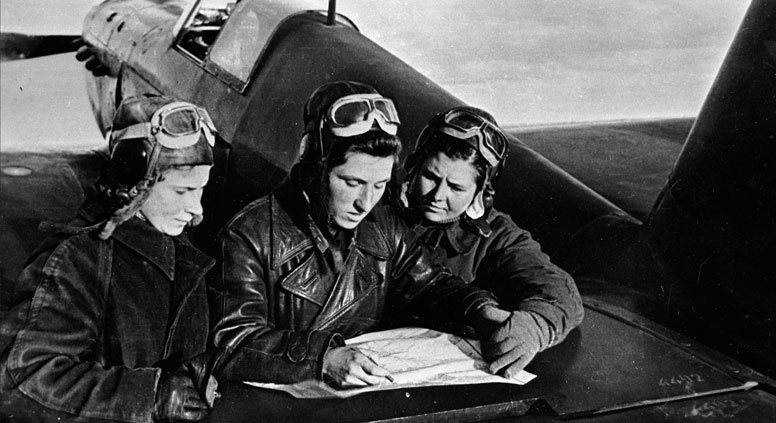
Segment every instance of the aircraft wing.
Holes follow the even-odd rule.
[[[711,352],[705,352],[702,346],[617,308],[586,297],[586,317],[580,327],[571,332],[564,342],[539,355],[527,368],[536,378],[525,385],[487,384],[398,389],[362,394],[343,400],[314,400],[296,399],[282,392],[260,389],[237,383],[223,384],[220,389],[229,402],[217,403],[209,421],[232,422],[242,421],[327,422],[422,422],[445,421],[542,421],[627,422],[730,421],[766,422],[776,411],[776,397],[756,388],[764,379],[750,371]]]

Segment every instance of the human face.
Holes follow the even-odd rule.
[[[413,207],[420,210],[425,218],[432,222],[440,222],[460,216],[472,202],[477,191],[477,171],[471,163],[461,159],[452,159],[444,153],[440,152],[424,161],[415,180],[411,188],[410,196]]]
[[[385,190],[386,184],[390,181],[392,168],[394,164],[394,156],[384,157],[378,157],[359,152],[347,153],[345,163],[335,167],[329,172],[329,193],[328,204],[329,216],[336,224],[345,229],[354,229],[372,209],[382,196]]]
[[[203,213],[201,202],[203,190],[208,181],[211,165],[198,165],[190,167],[176,168],[165,171],[162,180],[153,185],[148,198],[143,205],[140,210],[145,217],[156,229],[165,234],[172,236],[180,235],[188,223],[192,221],[194,217]]]

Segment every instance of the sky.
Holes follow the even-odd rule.
[[[352,19],[364,34],[463,100],[492,112],[503,126],[528,126],[558,123],[696,116],[749,3],[743,0],[431,0],[339,0],[338,10]],[[49,142],[54,130],[42,127],[29,117],[64,109],[75,115],[57,115],[59,121],[75,128],[90,112],[77,62],[61,65],[47,58],[0,64],[0,146],[4,149],[23,136],[25,142]],[[84,16],[95,2],[82,0],[3,0],[0,4],[0,29],[4,32],[79,34]],[[85,139],[93,137],[95,129],[83,130]],[[329,2],[321,0],[321,9]]]
[[[599,120],[696,116],[749,3],[742,0],[481,0],[395,1],[387,8],[380,1],[341,0],[337,6],[354,20],[365,34],[464,100],[489,110],[505,125],[518,125]]]

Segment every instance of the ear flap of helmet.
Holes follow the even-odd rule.
[[[116,144],[112,150],[109,165],[109,171],[112,182],[118,186],[126,186],[130,187],[134,186],[144,178],[147,172],[149,153],[145,142],[141,139],[134,139],[130,140],[124,140]]]
[[[492,186],[492,184],[490,181],[483,187],[482,194],[482,198],[483,206],[486,210],[492,208],[495,194],[495,190]]]
[[[328,157],[337,139],[333,134],[323,130],[323,121],[320,119],[310,123],[300,142],[299,162],[309,164],[314,163],[323,168]]]
[[[130,193],[130,189],[124,188],[119,188],[114,192],[112,197],[117,206],[122,207],[129,205],[133,197]]]
[[[321,151],[322,145],[319,139],[321,134],[314,130],[312,131],[308,130],[303,135],[300,142],[299,151],[299,161],[304,163],[319,162],[323,159],[323,155]]]

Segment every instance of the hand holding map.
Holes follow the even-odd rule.
[[[423,328],[402,328],[365,334],[347,341],[348,346],[356,347],[381,367],[389,371],[395,383],[387,382],[379,385],[340,390],[327,385],[320,381],[309,380],[292,385],[285,385],[261,383],[248,383],[253,386],[285,391],[298,398],[314,398],[337,397],[343,398],[366,392],[412,387],[486,383],[509,383],[523,385],[536,376],[523,370],[510,379],[487,373],[488,364],[483,360],[479,347],[479,342],[445,333]]]

